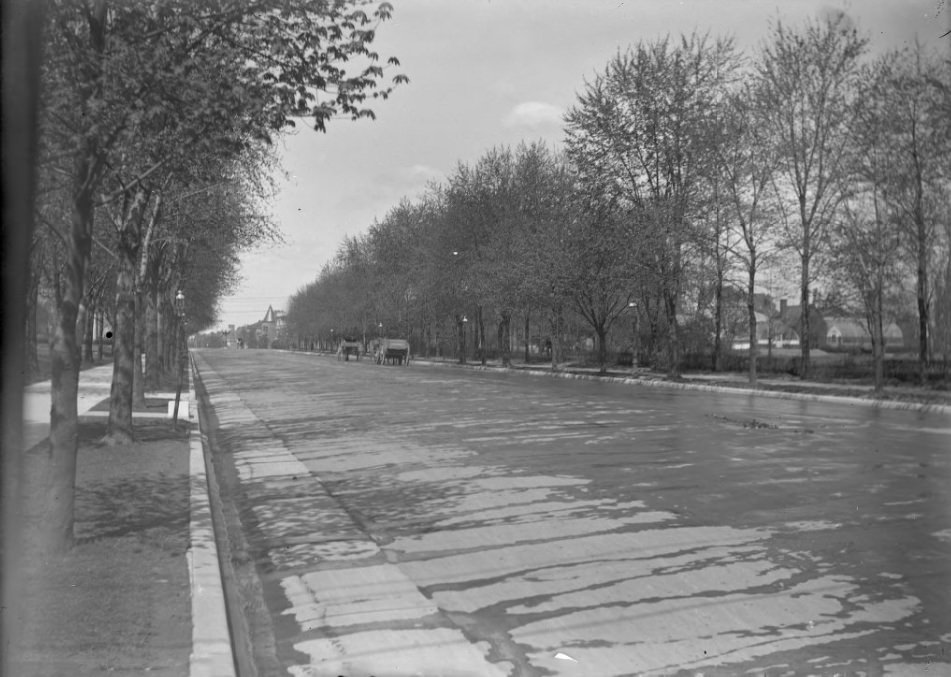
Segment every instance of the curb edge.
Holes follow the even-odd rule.
[[[192,364],[192,385],[188,396],[194,404],[195,420],[189,433],[190,467],[190,506],[188,564],[191,590],[192,647],[189,659],[189,677],[236,677],[236,672],[231,637],[209,493],[209,480],[205,450],[205,438],[201,433],[200,414],[194,385],[197,371]]]

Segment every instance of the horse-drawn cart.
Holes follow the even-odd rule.
[[[388,363],[398,365],[408,366],[410,358],[410,349],[409,342],[404,339],[382,339],[377,346],[376,357],[378,364]]]
[[[354,355],[358,361],[363,351],[363,345],[358,341],[345,338],[339,343],[336,355],[338,360],[348,361],[350,355]]]

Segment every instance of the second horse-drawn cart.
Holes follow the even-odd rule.
[[[376,350],[376,358],[378,364],[388,363],[397,365],[408,366],[410,358],[410,349],[409,342],[404,339],[383,339],[378,342]]]
[[[338,346],[336,354],[338,360],[348,361],[350,355],[354,355],[358,361],[363,351],[363,346],[361,342],[345,337]]]

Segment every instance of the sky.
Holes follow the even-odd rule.
[[[386,74],[405,73],[411,84],[399,87],[389,99],[375,106],[376,120],[333,120],[324,135],[302,125],[278,144],[282,168],[275,178],[278,191],[268,207],[284,236],[284,243],[260,248],[242,255],[241,285],[219,304],[219,326],[251,324],[263,318],[268,308],[286,309],[290,296],[316,278],[346,236],[359,236],[404,198],[415,200],[430,182],[443,182],[460,163],[472,163],[492,147],[542,140],[556,147],[562,142],[562,114],[575,103],[586,82],[602,71],[612,55],[640,42],[697,31],[732,36],[743,51],[753,54],[777,19],[794,26],[838,8],[845,11],[868,36],[873,53],[915,42],[951,50],[951,37],[939,38],[951,28],[949,0],[568,0],[392,0],[394,16],[379,28],[374,46],[383,59],[395,55],[402,65]]]

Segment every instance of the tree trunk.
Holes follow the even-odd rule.
[[[133,363],[134,367],[133,374],[133,408],[138,407],[145,409],[145,375],[143,365],[143,358],[145,354],[144,338],[145,330],[144,296],[140,290],[136,290],[133,295],[134,301],[134,356]]]
[[[93,337],[95,310],[91,310],[86,309],[81,314],[82,318],[83,330],[82,362],[88,364],[92,364],[94,359],[93,352]]]
[[[30,246],[34,230],[35,191],[38,150],[38,109],[43,46],[43,28],[48,4],[21,0],[11,0],[3,4],[4,43],[3,48],[3,187],[4,191],[1,266],[3,305],[2,350],[2,422],[0,426],[2,465],[0,472],[0,516],[2,520],[3,546],[0,550],[0,564],[3,607],[0,615],[4,645],[0,653],[0,674],[14,674],[13,666],[30,642],[28,624],[21,621],[30,605],[35,603],[28,586],[20,581],[35,564],[23,552],[21,537],[30,533],[20,514],[23,500],[29,499],[20,480],[24,464],[22,414],[24,378],[23,361],[25,352],[28,369],[35,367],[29,360],[37,358],[36,335],[36,286],[30,275]],[[32,342],[28,331],[32,325]],[[24,328],[28,339],[24,345]]]
[[[146,326],[146,372],[145,376],[146,386],[153,391],[159,389],[160,379],[160,363],[157,294],[154,290],[149,290],[146,296],[145,322]]]
[[[884,338],[882,298],[881,292],[878,292],[876,300],[877,309],[872,319],[872,345],[874,368],[874,392],[880,394],[884,388]]]
[[[599,373],[604,375],[607,371],[607,350],[606,337],[607,333],[606,328],[603,323],[595,327],[596,333],[598,340]]]
[[[79,271],[71,270],[67,274],[73,279],[68,282],[62,301],[55,310],[56,318],[54,330],[50,337],[51,357],[51,425],[48,446],[43,452],[46,456],[43,473],[42,494],[36,511],[30,510],[30,531],[39,538],[36,544],[43,552],[63,552],[71,547],[73,540],[73,512],[78,440],[78,390],[80,350],[76,340],[77,296],[71,288]]]
[[[718,373],[721,369],[722,357],[723,305],[723,272],[718,270],[718,276],[715,288],[715,330],[713,360],[713,371]]]
[[[528,308],[525,315],[525,323],[524,328],[525,332],[524,337],[524,361],[526,365],[531,364],[530,343],[530,320],[531,312]]]
[[[481,304],[477,306],[477,322],[478,340],[481,366],[485,366],[487,360],[485,340],[485,328],[483,308]]]
[[[100,309],[97,312],[98,316],[97,329],[97,359],[100,364],[103,360],[103,355],[104,347],[103,343],[104,339],[104,332],[105,314],[104,310]]]
[[[551,367],[553,371],[560,371],[559,365],[562,360],[562,353],[561,336],[563,332],[563,311],[561,306],[557,305],[552,311],[551,322]]]
[[[462,316],[456,316],[457,330],[457,352],[459,364],[466,364],[466,351],[465,328],[465,323]]]
[[[755,271],[750,271],[748,285],[747,298],[749,340],[749,385],[753,387],[757,386],[757,359],[759,351],[757,339],[755,309]]]
[[[25,316],[25,351],[26,373],[30,381],[37,377],[40,373],[38,354],[37,312],[38,304],[38,280],[31,279],[26,299]]]
[[[501,357],[503,367],[511,367],[511,322],[512,312],[504,309],[501,313],[501,320],[499,330],[499,346]]]
[[[174,364],[173,359],[173,340],[172,331],[174,327],[174,322],[169,319],[173,317],[167,304],[163,303],[159,309],[160,327],[161,331],[160,338],[161,343],[160,350],[163,357],[162,369],[165,374],[171,373]]]
[[[801,311],[800,320],[800,342],[801,354],[800,377],[803,381],[809,378],[811,368],[810,353],[810,314],[809,309],[810,295],[809,272],[811,257],[809,253],[808,230],[806,230],[806,240],[803,245],[800,304]]]
[[[116,285],[116,306],[113,349],[114,353],[114,364],[106,442],[112,444],[130,443],[134,440],[132,413],[135,363],[135,302],[134,283],[136,257],[132,237],[124,231],[116,251],[119,258]]]
[[[73,545],[73,515],[78,439],[78,386],[80,367],[80,352],[77,337],[77,322],[85,275],[92,243],[91,234],[94,212],[92,197],[88,190],[79,189],[74,200],[71,219],[68,257],[62,287],[56,280],[55,321],[50,338],[51,390],[50,432],[44,467],[45,482],[40,501],[40,520],[29,525],[35,543],[43,552],[64,552]],[[93,152],[91,142],[87,139],[87,146],[77,162],[76,177],[86,177]]]
[[[923,211],[919,208],[915,212],[918,239],[917,244],[917,276],[916,289],[919,326],[919,341],[918,352],[919,380],[922,386],[927,385],[928,375],[928,331],[929,319],[928,296],[928,273],[927,269],[928,247]]]
[[[671,292],[664,292],[664,298],[665,308],[668,324],[668,376],[673,379],[679,378],[680,374],[680,365],[679,334],[676,315],[677,303],[676,297]]]
[[[503,330],[502,323],[503,325],[503,321],[501,314],[496,326],[496,344],[498,353],[504,367],[504,358],[502,354]]]

